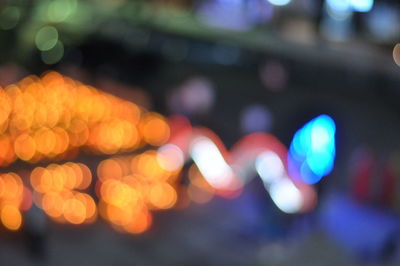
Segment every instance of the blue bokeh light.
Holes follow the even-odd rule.
[[[354,11],[359,12],[367,12],[371,11],[372,8],[374,3],[374,0],[351,0],[351,4]]]
[[[374,4],[374,0],[326,0],[326,2],[329,8],[335,13],[339,12],[340,13],[351,11],[360,12],[368,12],[372,9]]]
[[[335,136],[336,128],[334,120],[327,115],[323,114],[311,120],[295,133],[289,149],[288,157],[289,167],[289,172],[295,176],[297,172],[303,180],[308,184],[312,184],[316,183],[332,171],[336,152],[335,147]]]

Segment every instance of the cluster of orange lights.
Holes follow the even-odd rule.
[[[133,151],[147,145],[158,146],[163,144],[170,138],[170,129],[166,120],[162,115],[147,111],[131,102],[124,100],[63,76],[55,72],[49,72],[40,77],[30,76],[17,83],[0,89],[0,167],[7,167],[18,159],[30,163],[73,160],[80,151],[98,154],[114,154]],[[22,211],[30,209],[26,202],[33,202],[52,219],[60,223],[80,224],[91,223],[97,219],[98,208],[92,196],[83,191],[89,190],[92,183],[92,175],[90,170],[85,164],[69,162],[62,164],[51,164],[46,167],[35,167],[31,173],[29,179],[33,192],[24,187],[22,179],[15,173],[0,174],[0,220],[5,227],[11,230],[18,230],[22,224]],[[98,170],[100,179],[96,187],[99,197],[99,210],[101,215],[117,227],[127,232],[138,233],[145,231],[151,224],[150,210],[171,208],[177,200],[176,191],[171,184],[175,173],[164,171],[153,162],[155,152],[147,152],[134,157],[110,159],[101,163]],[[122,161],[126,161],[130,165],[127,169]]]
[[[58,160],[73,159],[80,149],[96,153],[109,154],[132,151],[147,144],[154,145],[159,145],[165,142],[169,136],[169,128],[165,118],[158,114],[145,111],[136,105],[63,76],[55,72],[49,72],[41,77],[31,76],[24,79],[17,84],[9,85],[4,89],[0,88],[0,147],[0,166],[7,166],[17,159],[34,163],[44,160]]]
[[[91,223],[96,220],[97,211],[96,205],[93,199],[89,194],[77,191],[87,189],[90,185],[92,180],[92,176],[88,167],[79,163],[69,162],[61,165],[57,164],[50,164],[47,168],[38,167],[33,170],[30,176],[30,181],[35,193],[34,198],[35,204],[42,208],[47,215],[58,222],[67,222],[73,224]]]
[[[170,171],[163,168],[159,162],[156,151],[151,150],[135,156],[118,157],[105,160],[100,163],[97,170],[99,179],[97,190],[98,195],[100,199],[99,206],[99,210],[102,217],[108,221],[115,227],[121,230],[131,233],[140,233],[148,229],[151,224],[151,210],[169,209],[174,206],[177,200],[177,194],[175,185],[180,169],[174,171]]]

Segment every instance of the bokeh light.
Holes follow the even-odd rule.
[[[14,173],[4,173],[0,175],[0,220],[4,227],[10,230],[15,231],[20,229],[22,225],[22,216],[21,209],[23,203],[29,207],[31,203],[29,202],[30,198],[25,197],[26,193],[24,193],[26,189],[24,186],[20,176]]]
[[[168,123],[162,115],[155,113],[147,112],[133,103],[121,99],[93,88],[74,81],[55,72],[48,72],[41,77],[30,76],[23,79],[17,84],[8,85],[5,89],[0,88],[0,142],[3,148],[0,152],[0,166],[6,166],[18,159],[32,163],[49,160],[60,160],[73,158],[82,150],[93,153],[108,154],[113,154],[132,151],[141,147],[145,144],[159,146],[165,143],[171,135]],[[55,29],[47,25],[39,35],[38,42],[44,47],[52,41],[44,41]]]
[[[327,115],[320,115],[309,122],[296,132],[291,143],[288,156],[289,167],[289,171],[292,176],[296,176],[299,172],[301,177],[306,183],[313,184],[318,182],[321,178],[330,173],[333,168],[336,151],[335,142],[336,125],[333,119]]]
[[[400,43],[396,44],[393,50],[393,55],[394,61],[399,67],[400,65]]]
[[[176,203],[178,199],[176,187],[177,179],[183,165],[177,165],[173,169],[165,167],[164,159],[159,159],[159,152],[153,150],[149,150],[139,154],[131,156],[115,157],[102,161],[98,166],[97,171],[99,179],[96,191],[100,199],[99,206],[99,211],[101,216],[119,230],[124,232],[136,234],[146,231],[150,226],[152,221],[151,214],[151,210],[163,210],[172,208]],[[177,153],[171,153],[174,157]]]
[[[45,168],[43,167],[37,167],[31,172],[30,181],[36,195],[40,199],[37,204],[45,213],[58,222],[67,222],[73,224],[77,224],[90,223],[95,221],[97,210],[95,203],[92,197],[88,194],[77,191],[87,189],[90,185],[92,180],[92,176],[89,168],[81,163],[68,162],[62,165],[56,164],[51,164]]]

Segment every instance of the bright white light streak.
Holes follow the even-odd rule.
[[[199,137],[194,139],[190,147],[190,153],[193,160],[208,183],[215,188],[220,189],[227,189],[233,182],[234,174],[232,169],[226,162],[218,148],[211,140],[205,137]]]
[[[293,183],[290,179],[286,177],[279,180],[273,183],[267,188],[273,201],[279,209],[286,213],[295,213],[300,211],[303,205],[303,199],[302,195],[300,191]]]
[[[158,149],[157,154],[157,160],[161,167],[169,171],[174,171],[179,169],[183,166],[184,162],[184,155],[181,149],[177,146],[173,144],[165,144]]]
[[[282,177],[285,173],[284,165],[279,157],[276,153],[269,151],[268,151],[261,153],[256,159],[255,164],[256,170],[259,175],[263,181],[266,185],[275,182]]]

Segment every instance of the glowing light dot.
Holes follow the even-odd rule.
[[[16,231],[17,230],[21,227],[22,221],[22,216],[20,212],[16,206],[12,205],[5,205],[1,210],[1,221],[6,228],[10,230]]]
[[[396,44],[393,50],[393,55],[394,61],[399,67],[400,65],[400,43]]]
[[[184,162],[184,157],[183,153],[180,148],[179,149],[176,145],[170,144],[166,144],[158,149],[157,158],[157,160],[161,167],[165,169],[165,170],[172,171],[180,169],[183,166]]]
[[[267,1],[274,5],[278,6],[282,6],[287,5],[292,1],[290,0],[269,0]]]
[[[28,161],[34,156],[36,149],[36,145],[34,139],[29,135],[25,133],[24,133],[20,135],[19,135],[15,141],[14,144],[14,149],[15,153],[19,158],[23,160]]]
[[[44,63],[50,65],[58,63],[63,57],[64,55],[64,46],[62,42],[57,40],[55,44],[50,48],[41,52],[41,58]]]
[[[361,12],[368,12],[372,9],[374,2],[374,0],[351,0],[351,4],[354,11]]]
[[[296,132],[291,143],[288,156],[289,172],[291,176],[296,176],[296,173],[300,173],[301,178],[307,183],[312,184],[317,182],[326,175],[330,173],[333,168],[335,156],[335,135],[336,127],[333,119],[326,115],[320,115],[309,122]]]
[[[65,219],[69,222],[73,224],[79,224],[83,223],[86,217],[86,209],[84,204],[80,201],[74,198],[72,198],[66,200],[63,207],[63,214]]]
[[[159,115],[153,113],[149,113],[144,119],[142,127],[142,132],[144,140],[151,145],[156,146],[162,145],[164,143],[168,140],[170,134],[170,130],[168,125],[166,121]]]
[[[47,51],[55,47],[58,41],[58,32],[56,28],[52,26],[43,26],[37,33],[35,38],[35,42],[38,49],[42,51]]]

